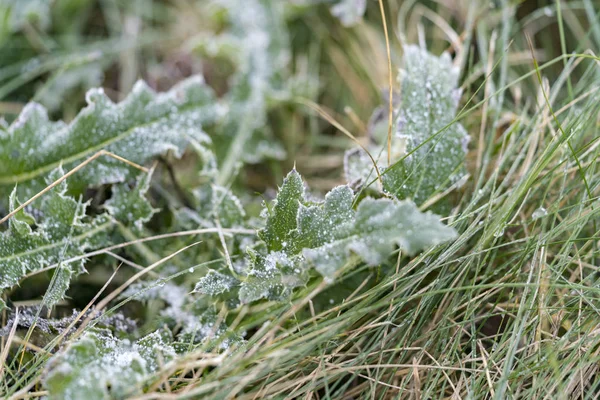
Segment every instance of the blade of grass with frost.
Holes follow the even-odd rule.
[[[18,194],[30,197],[45,186],[44,179],[50,171],[60,165],[70,169],[103,148],[136,164],[143,164],[153,157],[169,150],[180,156],[190,140],[202,143],[211,142],[202,127],[215,121],[222,116],[223,108],[216,102],[212,90],[206,86],[202,77],[196,76],[183,81],[167,92],[156,94],[143,82],[138,82],[127,98],[118,104],[113,103],[100,89],[89,90],[86,97],[88,104],[71,123],[51,122],[44,108],[35,103],[28,104],[14,123],[7,128],[0,128],[0,186],[13,186],[18,183]],[[122,181],[131,176],[131,168],[116,160],[103,158],[97,160],[71,178],[69,185],[74,188]]]

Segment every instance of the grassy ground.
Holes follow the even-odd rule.
[[[328,285],[316,278],[283,303],[265,302],[244,306],[233,323],[250,333],[246,351],[225,356],[200,350],[152,375],[142,398],[345,398],[525,398],[595,398],[600,391],[600,251],[600,167],[600,58],[600,8],[591,0],[561,1],[491,2],[442,0],[434,1],[383,1],[389,34],[393,77],[401,64],[403,44],[420,43],[434,53],[449,51],[462,70],[459,120],[472,137],[466,162],[470,178],[462,188],[444,194],[453,206],[444,221],[459,231],[458,239],[409,259],[397,251],[390,264],[394,268],[372,268],[351,260],[339,279],[349,293],[332,307],[321,307]],[[188,75],[201,72],[219,93],[228,92],[227,69],[217,57],[200,57],[193,44],[198,35],[223,29],[207,23],[199,5],[184,1],[99,1],[53,13],[50,29],[31,23],[4,37],[0,54],[0,113],[11,122],[29,99],[45,102],[55,118],[71,119],[82,106],[85,85],[104,86],[111,99],[122,99],[139,76],[163,91]],[[385,103],[390,75],[380,3],[369,0],[365,20],[350,28],[343,27],[323,4],[293,10],[286,21],[292,44],[291,71],[317,79],[320,88],[311,98],[360,141],[367,142],[366,126],[374,108]],[[269,193],[295,164],[315,192],[324,192],[342,182],[343,154],[355,144],[307,106],[295,103],[268,113],[268,125],[287,152],[285,160],[269,160],[245,167],[230,184],[240,193]],[[9,399],[45,396],[40,377],[46,356],[21,369],[18,354],[11,351],[4,364],[5,383],[0,388]],[[90,274],[78,278],[59,309],[83,308],[108,279],[101,267],[118,262],[105,260],[88,267]],[[79,82],[63,94],[52,85],[63,82],[79,65],[92,65],[99,72],[97,82]],[[12,299],[21,306],[43,295],[49,277],[23,283]],[[191,181],[188,157],[170,164],[170,170],[184,186]],[[151,320],[160,304],[126,310],[132,315]],[[160,181],[150,190],[156,206],[166,206]],[[150,229],[159,233],[162,220],[154,220]],[[132,274],[118,275],[112,285],[123,282]],[[12,350],[28,343],[22,334]],[[183,244],[172,242],[171,253]]]

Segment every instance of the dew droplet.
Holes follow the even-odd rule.
[[[541,207],[537,209],[532,213],[532,219],[534,220],[539,219],[547,215],[548,214],[547,210],[543,207]]]

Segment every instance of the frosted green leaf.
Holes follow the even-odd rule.
[[[227,292],[239,285],[239,281],[231,276],[223,274],[214,270],[209,270],[207,274],[198,281],[193,291],[195,293],[207,294],[208,295],[213,296]]]
[[[100,150],[105,149],[135,163],[143,164],[153,157],[171,150],[178,157],[191,140],[202,143],[210,140],[201,127],[212,123],[222,115],[223,109],[215,99],[212,90],[205,85],[201,77],[196,76],[182,82],[165,93],[157,94],[141,81],[137,83],[126,99],[116,105],[99,89],[92,89],[86,94],[87,105],[70,124],[50,121],[45,108],[35,103],[28,104],[14,123],[7,128],[0,128],[0,186],[18,184],[18,193],[29,197],[44,186],[44,179],[50,171],[62,164],[67,169],[71,169]],[[132,168],[117,160],[104,156],[91,163],[70,178],[70,186],[77,188],[84,186],[121,182],[134,175]]]
[[[13,216],[9,221],[9,229],[21,236],[29,234],[31,231],[31,225],[35,223],[35,219],[30,214],[26,213],[25,209],[22,209]],[[9,209],[13,210],[20,206],[17,200],[16,186],[11,193],[9,199]]]
[[[120,222],[126,225],[132,225],[141,230],[144,223],[150,220],[151,218],[158,210],[152,207],[145,196],[150,184],[151,174],[143,174],[138,177],[135,188],[130,188],[128,184],[124,183],[113,185],[111,198],[106,202],[104,206],[113,217]]]
[[[350,253],[356,253],[368,264],[373,266],[385,261],[396,246],[410,255],[431,246],[453,239],[457,235],[453,229],[442,224],[438,216],[430,213],[421,213],[413,202],[367,198],[361,202],[352,218],[332,229],[328,229],[331,220],[326,211],[327,207],[336,210],[330,214],[345,212],[347,204],[342,202],[330,204],[318,209],[310,208],[306,211],[313,209],[309,218],[311,228],[304,233],[300,231],[300,236],[309,235],[313,232],[319,232],[313,247],[303,249],[304,258],[314,264],[315,268],[325,277],[332,278],[337,270],[345,264]]]
[[[49,287],[46,291],[43,298],[43,304],[50,307],[56,304],[63,299],[64,295],[69,287],[71,279],[73,272],[70,266],[62,264],[55,269],[53,278]]]
[[[341,21],[343,25],[348,27],[354,25],[362,20],[362,18],[366,10],[367,2],[366,0],[340,0],[331,7],[331,13],[335,16]]]
[[[282,186],[279,190],[277,197],[267,219],[265,228],[259,231],[259,237],[266,243],[268,251],[278,251],[283,249],[288,246],[293,246],[295,243],[291,240],[290,233],[296,228],[298,211],[300,206],[300,202],[304,200],[304,184],[299,173],[294,169],[285,178]]]
[[[165,338],[157,331],[133,343],[128,340],[121,340],[105,332],[88,332],[75,342],[70,344],[66,350],[52,357],[47,365],[44,385],[48,392],[48,399],[75,399],[84,398],[89,400],[122,399],[142,393],[144,381],[159,368],[160,363],[165,363],[175,357],[175,352],[167,342],[170,338]]]
[[[266,255],[250,249],[246,277],[241,284],[239,294],[240,302],[249,302],[263,298],[281,299],[295,287],[304,285],[309,277],[309,270],[312,265],[322,275],[329,279],[348,261],[352,253],[356,254],[368,264],[373,266],[384,262],[397,246],[410,255],[456,237],[456,231],[442,224],[438,216],[430,213],[423,213],[410,201],[365,198],[355,211],[353,207],[354,195],[349,186],[339,186],[330,191],[322,203],[310,204],[304,197],[304,187],[300,175],[294,170],[285,179],[264,228],[259,234],[266,244]]]
[[[408,156],[403,160],[390,167],[383,175],[384,189],[398,198],[411,198],[418,204],[422,204],[436,192],[440,192],[459,180],[465,173],[463,166],[469,140],[469,136],[462,125],[454,120],[461,91],[457,87],[460,70],[453,65],[449,54],[444,53],[438,58],[417,46],[411,45],[404,48],[404,68],[400,74],[400,79],[402,98],[396,121],[396,136],[393,141],[399,142]]]
[[[239,298],[241,302],[246,303],[264,298],[275,300],[279,300],[289,294],[291,289],[303,285],[306,281],[306,276],[303,276],[303,271],[297,267],[295,259],[287,253],[282,251],[274,251],[270,252],[265,256],[249,249],[250,266],[252,267],[247,271],[247,277],[241,284],[239,292]]]
[[[49,307],[63,296],[68,284],[64,279],[71,274],[79,274],[83,272],[84,259],[67,264],[63,261],[74,257],[83,255],[85,251],[97,248],[109,242],[106,234],[112,227],[114,223],[110,217],[104,214],[91,219],[85,215],[86,204],[77,201],[65,194],[67,189],[66,182],[63,181],[34,204],[39,204],[38,210],[39,216],[35,231],[27,225],[32,222],[31,216],[20,212],[15,219],[11,219],[8,230],[0,234],[0,291],[15,285],[26,275],[52,265],[60,264],[61,268],[57,273],[56,285],[48,300]],[[57,179],[63,171],[58,170],[49,175],[49,181]],[[11,211],[17,204],[16,193],[11,194]]]
[[[353,223],[354,213],[352,206],[354,196],[352,190],[347,186],[338,186],[330,191],[325,197],[325,201],[321,204],[310,206],[301,205],[298,215],[298,237],[301,248],[314,248],[333,241],[337,236],[346,236]]]

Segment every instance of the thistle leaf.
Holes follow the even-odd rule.
[[[207,274],[199,280],[192,293],[199,293],[214,296],[227,292],[239,285],[239,281],[231,276],[223,274],[214,270],[209,270]]]
[[[297,216],[300,206],[300,202],[304,200],[304,184],[300,175],[296,170],[292,170],[284,180],[283,184],[279,191],[271,211],[267,219],[265,228],[259,231],[259,237],[266,243],[268,251],[280,251],[286,247],[296,244],[292,242],[291,232],[296,228],[297,222]]]
[[[387,259],[396,246],[411,255],[428,247],[453,239],[457,234],[453,229],[442,224],[438,216],[430,213],[421,213],[413,202],[366,198],[360,204],[356,212],[348,211],[345,204],[338,202],[329,205],[327,200],[322,208],[314,209],[311,223],[320,227],[320,231],[314,228],[310,232],[317,230],[320,234],[312,247],[304,248],[303,253],[306,260],[310,261],[323,276],[330,278],[345,264],[351,252],[360,256],[368,264],[374,267]],[[331,230],[331,219],[327,217],[325,209],[339,207],[339,212],[351,212],[353,218]]]
[[[134,188],[132,189],[124,183],[113,185],[111,198],[106,202],[104,206],[115,219],[124,224],[134,226],[138,229],[141,229],[144,223],[150,220],[151,218],[158,210],[152,207],[145,196],[150,184],[151,174],[142,174],[138,179]]]
[[[436,192],[440,192],[459,180],[465,173],[463,166],[469,140],[469,136],[463,126],[457,122],[453,122],[461,92],[457,87],[460,70],[453,66],[450,56],[446,53],[438,57],[417,46],[406,46],[404,54],[404,69],[400,75],[401,92],[403,96],[396,122],[396,140],[400,142],[407,155],[405,159],[390,167],[383,175],[384,189],[398,198],[411,198],[418,204],[422,204]]]
[[[395,134],[392,141],[390,158],[392,163],[386,170],[387,150],[387,116],[387,111],[380,108],[376,109],[369,125],[370,135],[374,142],[371,148],[371,153],[379,156],[378,166],[382,174],[383,189],[378,180],[376,190],[383,190],[399,199],[411,199],[420,206],[435,193],[442,192],[465,176],[464,162],[469,140],[468,134],[462,125],[454,120],[461,92],[457,85],[460,70],[453,66],[449,55],[444,53],[439,58],[416,46],[405,46],[404,67],[400,74],[400,79],[402,98],[398,108],[394,111],[395,119]],[[346,179],[352,187],[358,187],[375,181],[377,177],[372,162],[365,151],[359,147],[346,152],[344,163]]]
[[[143,383],[159,366],[159,362],[166,362],[175,357],[175,352],[158,331],[157,331],[133,343],[126,340],[120,340],[105,332],[88,332],[81,338],[73,343],[63,352],[56,355],[49,361],[44,385],[48,390],[48,396],[49,400],[58,399],[83,398],[90,399],[124,398],[141,393]]]
[[[32,230],[29,224],[33,221],[31,216],[20,211],[11,221],[8,230],[0,234],[0,290],[12,287],[28,274],[58,263],[60,267],[56,274],[54,288],[47,298],[49,307],[61,299],[68,285],[68,280],[72,274],[76,275],[83,272],[84,259],[65,264],[65,260],[82,255],[88,250],[97,248],[109,242],[106,234],[114,225],[113,219],[106,215],[90,218],[85,215],[86,204],[77,201],[66,195],[67,186],[64,180],[39,200],[39,219],[36,223],[36,230]],[[49,181],[55,180],[63,173],[60,169],[50,174]],[[17,205],[16,192],[12,191],[11,200],[11,211]]]
[[[71,169],[100,150],[104,149],[135,163],[142,164],[153,157],[171,150],[179,157],[191,139],[201,143],[211,141],[201,128],[215,121],[222,113],[222,107],[216,102],[212,90],[205,85],[202,77],[192,77],[182,82],[165,93],[157,94],[141,81],[137,83],[126,99],[116,105],[99,88],[88,91],[86,98],[88,104],[70,124],[50,121],[45,108],[35,103],[28,104],[14,123],[7,128],[0,128],[0,186],[19,184],[17,193],[29,197],[45,186],[45,178],[50,171],[61,165]],[[107,157],[101,157],[85,167],[70,179],[71,189],[92,185],[120,182],[131,176],[132,168],[117,160]]]
[[[456,236],[454,229],[441,224],[438,216],[430,213],[422,213],[412,201],[365,198],[354,211],[353,207],[354,195],[349,186],[339,186],[330,191],[322,203],[310,204],[304,197],[304,186],[300,175],[294,170],[286,177],[264,228],[259,234],[266,246],[266,255],[250,249],[246,277],[241,284],[239,294],[240,302],[249,302],[263,298],[276,299],[282,298],[294,287],[302,286],[308,280],[310,266],[314,266],[319,273],[328,279],[332,279],[337,271],[349,260],[352,253],[356,254],[369,265],[374,266],[384,262],[397,246],[410,255],[429,247],[450,240]]]
[[[303,270],[299,269],[296,264],[297,261],[284,252],[280,251],[275,251],[269,252],[266,256],[249,249],[249,267],[246,278],[240,285],[239,296],[239,300],[243,303],[247,303],[264,298],[272,300],[280,300],[290,293],[291,289],[302,285],[306,282],[307,278]]]

